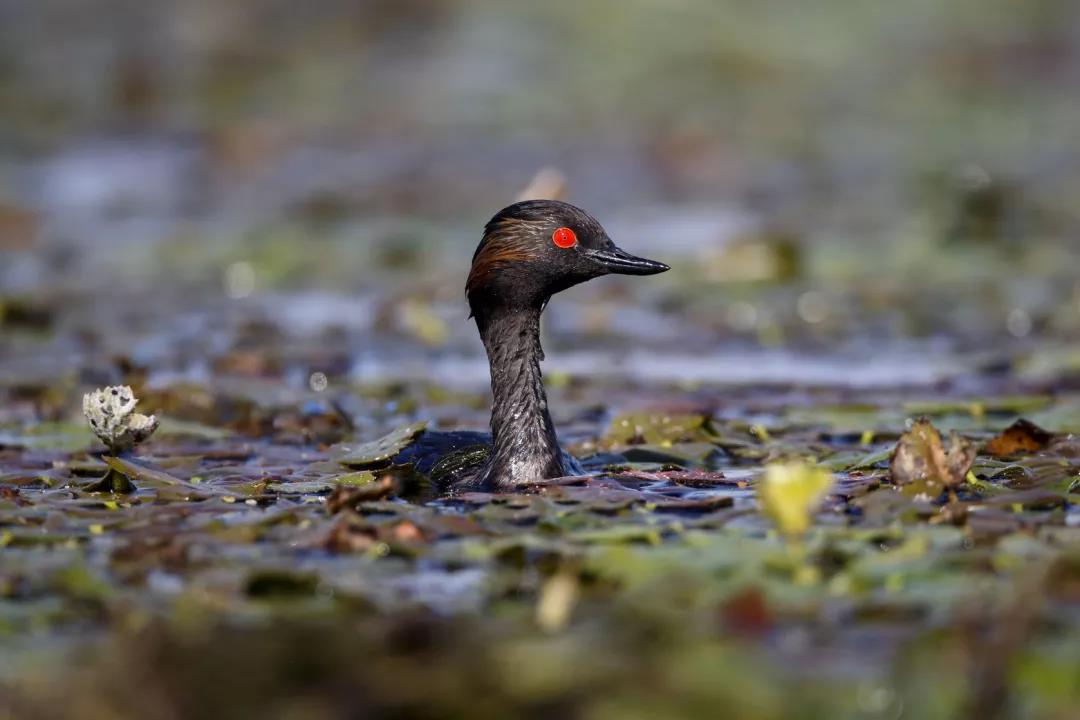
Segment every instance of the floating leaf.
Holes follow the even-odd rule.
[[[335,487],[334,483],[327,481],[298,481],[292,482],[270,483],[266,484],[266,490],[277,494],[288,495],[318,494],[332,491]]]
[[[395,455],[410,445],[417,435],[425,429],[427,422],[418,422],[400,427],[378,439],[355,446],[341,446],[340,450],[343,454],[337,457],[337,462],[344,466],[352,468],[367,468],[387,463]]]
[[[826,492],[833,485],[833,476],[826,470],[799,462],[772,464],[766,467],[766,471],[758,485],[758,496],[764,512],[782,532],[790,536],[802,535],[809,527],[813,516]]]
[[[892,451],[891,447],[878,450],[867,453],[843,469],[849,470],[864,469],[872,468],[891,459]]]
[[[374,481],[375,477],[371,471],[359,471],[357,472],[328,477],[324,480],[308,480],[285,482],[274,482],[266,484],[266,489],[275,493],[288,495],[317,494],[331,492],[339,485],[347,487],[359,487],[364,486]]]
[[[988,442],[985,449],[989,454],[999,457],[1035,452],[1045,449],[1053,438],[1053,434],[1022,417]]]
[[[165,491],[172,493],[179,493],[179,497],[194,498],[202,498],[212,494],[216,494],[215,490],[189,483],[162,471],[147,467],[122,458],[112,457],[101,458],[114,470],[124,475],[133,481],[157,489],[159,493]]]
[[[713,488],[719,486],[741,486],[745,484],[744,480],[735,480],[729,479],[721,472],[713,472],[697,470],[679,470],[663,471],[625,468],[618,475],[618,479],[639,479],[652,482],[665,481],[678,485],[697,488]]]
[[[707,416],[699,414],[679,414],[647,413],[638,412],[618,416],[613,421],[605,437],[607,444],[624,445],[668,445],[676,443],[686,443],[712,440],[714,436]]]
[[[360,486],[354,486],[338,485],[327,500],[327,508],[331,514],[336,513],[345,508],[354,507],[372,501],[388,497],[396,492],[397,484],[392,476],[385,475],[377,480]]]
[[[129,476],[113,467],[108,467],[103,477],[83,487],[86,492],[106,492],[122,494],[128,494],[134,492],[137,488]]]
[[[359,471],[351,473],[336,476],[332,478],[332,482],[342,485],[356,487],[366,485],[374,481],[375,477],[374,473],[367,471]]]

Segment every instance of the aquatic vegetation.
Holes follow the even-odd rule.
[[[149,416],[134,412],[138,402],[131,388],[126,385],[99,389],[84,395],[82,404],[83,414],[94,433],[106,446],[111,456],[103,458],[108,466],[104,476],[96,482],[87,486],[86,490],[119,493],[130,493],[136,489],[131,476],[123,467],[118,467],[118,457],[129,452],[138,444],[149,438],[159,426],[155,415]]]
[[[79,22],[51,3],[24,3],[0,24],[6,157],[0,169],[0,717],[243,717],[651,718],[1072,720],[1080,703],[1080,285],[1077,279],[1078,103],[1075,3],[829,3],[795,14],[791,3],[518,3],[328,3],[298,14],[277,3],[168,3],[131,13],[80,3]],[[437,496],[431,488],[486,459],[487,445],[465,445],[428,468],[393,463],[422,433],[488,428],[488,374],[460,287],[483,209],[507,203],[532,175],[524,195],[596,202],[613,237],[673,266],[653,283],[583,285],[545,311],[543,371],[559,436],[589,474],[527,485],[523,492]],[[147,421],[119,422],[97,440],[76,406],[84,393],[104,385],[135,387]],[[554,159],[566,175],[535,168]]]
[[[967,359],[964,383],[916,387],[846,384],[852,364],[841,353],[828,379],[813,381],[798,358],[783,360],[791,382],[669,383],[622,365],[601,377],[560,369],[561,381],[549,383],[556,423],[590,476],[549,481],[513,494],[470,492],[447,498],[433,494],[431,478],[482,459],[486,446],[466,445],[422,472],[392,462],[428,429],[482,429],[487,425],[486,368],[426,360],[412,380],[397,377],[399,358],[349,371],[353,337],[333,332],[302,339],[255,305],[223,321],[227,340],[198,348],[211,374],[144,379],[148,370],[128,359],[117,366],[158,429],[133,452],[131,423],[117,422],[100,440],[124,454],[107,456],[70,407],[89,371],[35,373],[13,365],[0,390],[0,645],[0,712],[16,701],[45,707],[56,697],[96,698],[109,686],[112,716],[146,716],[131,682],[182,708],[208,686],[207,676],[238,666],[270,690],[207,696],[206,703],[243,714],[296,700],[287,679],[303,661],[319,689],[350,688],[343,706],[364,711],[414,698],[416,678],[401,667],[425,667],[427,701],[475,717],[480,697],[494,716],[544,714],[555,703],[597,716],[625,717],[637,708],[662,708],[652,714],[697,717],[722,704],[757,717],[845,717],[854,706],[940,719],[997,692],[1016,717],[1066,716],[1080,696],[1075,684],[1080,531],[1080,402],[1069,383],[978,374],[982,357]],[[186,348],[164,337],[158,366]],[[113,419],[138,414],[122,390]],[[742,358],[705,355],[725,374]],[[641,361],[646,370],[668,359],[673,348]],[[956,675],[981,678],[977,684],[940,682]],[[57,310],[57,328],[71,324],[66,306]]]
[[[900,438],[890,458],[891,480],[913,495],[922,495],[934,498],[946,489],[954,499],[956,489],[964,482],[976,456],[975,445],[955,431],[951,431],[947,447],[937,428],[926,418],[920,418],[912,422],[910,427]]]
[[[985,449],[988,454],[998,457],[1005,457],[1041,451],[1047,447],[1055,436],[1029,420],[1021,418],[986,443]]]
[[[730,391],[698,388],[683,409],[632,410],[633,392],[568,384],[552,388],[558,403],[574,410],[620,400],[628,423],[597,416],[574,435],[598,454],[583,459],[594,476],[550,481],[516,494],[470,493],[434,500],[409,468],[392,466],[392,459],[425,428],[424,421],[389,414],[379,428],[354,430],[338,445],[318,445],[293,421],[338,413],[328,406],[265,405],[268,422],[242,422],[249,435],[227,429],[258,395],[251,385],[222,392],[198,421],[162,422],[137,461],[80,450],[9,444],[0,453],[0,642],[33,644],[25,628],[59,638],[79,627],[96,628],[104,639],[71,643],[69,652],[95,652],[88,676],[48,671],[72,695],[96,693],[122,676],[182,705],[185,691],[231,663],[271,682],[304,656],[319,687],[346,684],[357,708],[410,694],[399,663],[432,662],[432,701],[465,714],[481,695],[502,713],[554,699],[623,717],[635,703],[686,702],[688,715],[718,702],[755,704],[757,717],[835,717],[854,705],[915,708],[925,717],[945,717],[987,693],[1006,692],[1011,707],[1068,708],[1078,697],[1071,675],[1080,628],[1068,618],[1077,602],[1079,466],[1075,437],[1033,430],[1010,409],[973,419],[970,407],[1031,409],[1021,396],[953,397],[919,407],[936,418],[903,425],[904,406],[879,391],[817,390],[808,405],[767,387],[741,391],[757,409],[749,420],[700,411]],[[12,650],[21,663],[0,673],[3,702],[49,702],[29,679],[43,671],[32,653]],[[404,386],[364,389],[380,405],[420,393],[426,411],[462,413],[474,405],[459,394]],[[814,423],[813,407],[838,408],[842,397],[877,431],[838,432],[827,411]],[[292,692],[277,680],[265,695],[214,696],[216,707],[271,707]],[[104,496],[82,482],[109,469],[133,481],[133,493]],[[154,407],[183,408],[192,388],[181,384],[154,392]],[[139,716],[138,694],[110,693],[113,715]],[[951,443],[934,425],[962,413],[973,425]],[[984,679],[974,686],[935,683],[958,666]],[[168,678],[137,662],[148,653],[167,659]],[[988,647],[1006,641],[1009,666],[998,668]],[[1070,399],[1039,400],[1040,412],[1061,412]],[[981,627],[1015,627],[1015,636],[982,635]],[[499,695],[481,694],[494,673],[503,679]],[[866,637],[894,654],[866,655]],[[476,403],[472,423],[484,423],[483,403]],[[942,507],[954,507],[949,522],[938,522]],[[1035,676],[1055,680],[1032,689]]]
[[[158,420],[154,415],[149,416],[134,412],[138,402],[131,388],[126,385],[99,389],[84,395],[82,405],[83,413],[95,434],[104,442],[111,454],[118,455],[128,451],[151,436],[158,427]]]
[[[833,485],[834,479],[828,471],[799,462],[769,464],[765,469],[765,473],[759,482],[757,489],[763,512],[774,522],[779,530],[789,537],[799,537],[808,530],[813,520],[813,516],[829,488]]]

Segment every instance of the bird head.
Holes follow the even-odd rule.
[[[633,255],[616,246],[597,220],[581,209],[564,202],[547,200],[531,200],[513,204],[498,212],[486,225],[483,237],[474,254],[466,288],[472,314],[479,319],[491,308],[542,308],[552,295],[582,282],[607,274],[648,275],[660,273],[670,269],[666,264]]]

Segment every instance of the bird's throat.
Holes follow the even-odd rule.
[[[543,356],[539,335],[541,307],[519,308],[489,314],[480,320],[480,332],[489,360],[493,398],[491,425],[494,443],[493,452],[481,474],[482,484],[494,488],[508,488],[548,478],[560,477],[566,474],[554,427],[548,409],[540,367]]]

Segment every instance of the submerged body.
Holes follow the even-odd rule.
[[[493,399],[490,438],[478,433],[426,433],[396,460],[410,463],[449,490],[473,489],[506,490],[537,481],[583,473],[580,463],[561,449],[549,411],[541,373],[540,317],[552,294],[604,274],[652,275],[669,269],[664,264],[631,255],[615,246],[597,221],[577,207],[557,201],[525,201],[506,207],[492,218],[474,255],[465,291],[489,361]]]
[[[393,464],[410,466],[422,475],[430,478],[435,487],[444,492],[463,492],[477,490],[511,489],[506,484],[485,481],[484,469],[493,452],[494,442],[491,432],[467,431],[425,431],[415,439],[411,445],[394,457]],[[563,471],[555,477],[584,475],[587,471],[577,458],[560,448]]]

